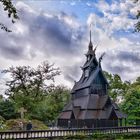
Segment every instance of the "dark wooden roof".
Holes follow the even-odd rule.
[[[98,95],[93,94],[89,95],[78,98],[75,99],[70,101],[65,107],[63,111],[70,110],[72,110],[74,105],[74,107],[80,107],[80,109],[94,109],[92,110],[97,109],[103,109],[107,102],[108,99],[109,101],[109,99],[108,95],[102,96],[101,97]]]
[[[109,119],[109,118],[111,114],[112,110],[114,110],[117,117],[120,118],[125,118],[126,116],[126,115],[119,111],[119,109],[117,105],[112,101],[108,95],[101,96],[92,94],[93,95],[86,96],[79,98],[76,99],[72,101],[72,99],[70,102],[64,109],[60,116],[61,119],[67,118],[71,117],[70,112],[75,114],[77,120],[78,119]]]
[[[124,118],[128,117],[127,116],[118,110],[113,110],[113,108],[111,107],[109,108],[104,109],[106,110],[81,110],[77,112],[79,113],[75,112],[74,114],[76,114],[75,117],[75,119],[84,119],[82,120],[91,119],[109,119],[112,112],[113,111],[114,111],[116,116],[117,116],[118,119]],[[59,117],[59,118],[64,119],[71,119],[72,111],[65,111],[67,112],[62,112]]]
[[[108,83],[105,77],[104,76],[104,75],[101,68],[98,66],[95,70],[91,72],[90,76],[88,78],[84,79],[84,73],[81,78],[78,82],[76,82],[72,90],[72,93],[76,91],[77,90],[78,90],[92,86],[92,84],[93,84],[95,79],[99,73],[101,73],[103,81],[105,82],[103,83],[108,85]]]

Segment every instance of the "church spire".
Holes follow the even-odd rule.
[[[90,40],[88,48],[89,50],[93,50],[93,47],[91,39],[91,26],[90,28]]]
[[[91,28],[90,30],[90,43],[91,41]]]

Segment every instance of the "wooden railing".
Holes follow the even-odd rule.
[[[136,126],[138,127],[114,127],[102,128],[86,129],[68,129],[52,130],[40,130],[24,131],[12,131],[0,132],[0,140],[13,139],[31,139],[46,138],[63,137],[71,136],[75,136],[80,134],[85,135],[87,136],[92,135],[95,133],[102,134],[112,134],[129,133],[140,133],[140,126]]]

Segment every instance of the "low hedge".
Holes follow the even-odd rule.
[[[64,138],[62,138],[60,139],[67,140],[126,140],[130,139],[133,140],[140,139],[140,133],[131,133],[117,134],[94,134],[91,136],[86,136],[82,133],[80,133],[75,136],[68,136]]]
[[[140,133],[125,133],[121,134],[93,134],[93,136],[92,136],[94,140],[96,139],[97,140],[120,140],[127,139],[125,140],[130,139],[132,139],[130,140],[135,139],[140,139]]]

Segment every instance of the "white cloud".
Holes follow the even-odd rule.
[[[134,12],[135,14],[137,10],[140,9],[140,5],[138,3],[137,5],[132,2],[126,0],[124,1],[119,2],[117,1],[112,1],[112,4],[110,6],[104,1],[99,1],[96,5],[96,7],[102,11],[104,15],[104,17],[103,17],[99,20],[101,24],[102,23],[101,20],[104,22],[105,21],[104,25],[103,23],[102,25],[106,27],[106,26],[109,28],[105,28],[111,33],[114,32],[114,31],[123,29],[125,30],[134,28],[134,24],[138,21],[136,19],[135,21],[133,17],[133,19],[128,16],[134,16]]]
[[[104,12],[105,12],[110,9],[110,7],[107,2],[106,2],[103,0],[100,1],[95,5]]]
[[[69,71],[67,67],[71,68],[81,61],[79,54],[83,47],[82,42],[83,35],[83,30],[80,26],[80,24],[76,21],[75,17],[65,14],[67,13],[61,12],[58,14],[52,14],[45,12],[39,13],[27,5],[22,2],[18,2],[16,6],[19,12],[20,16],[20,20],[15,23],[16,24],[10,26],[13,32],[8,34],[1,31],[0,34],[1,45],[0,50],[0,69],[4,69],[12,65],[14,66],[23,65],[30,65],[34,67],[41,63],[43,61],[47,60],[55,64],[56,67],[60,67],[61,71],[63,72],[61,76],[57,78],[56,84],[63,84],[68,86],[72,86],[73,82],[69,82],[67,78],[71,75],[71,71]],[[77,75],[79,73],[73,73],[73,75]],[[0,88],[5,88],[2,84]],[[80,46],[81,50],[77,50]],[[4,80],[1,78],[2,82]],[[3,19],[7,19],[6,17]],[[3,90],[0,91],[3,92]]]

